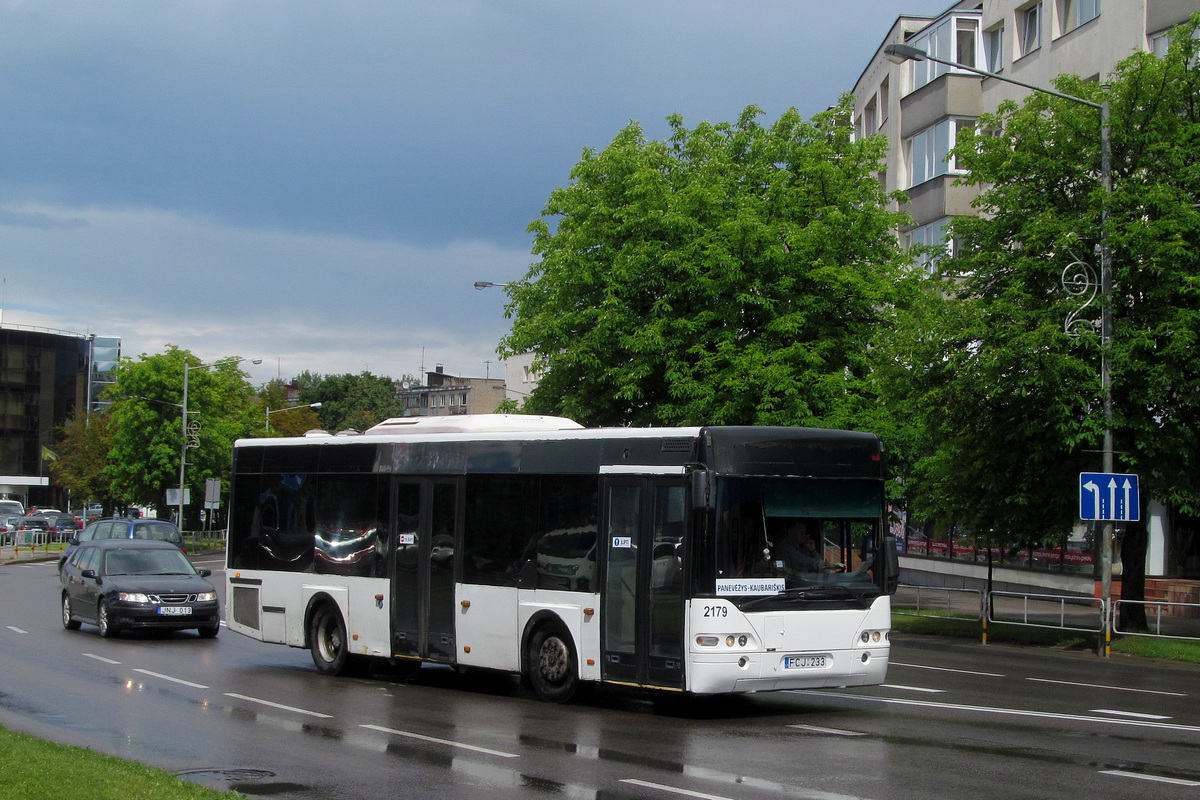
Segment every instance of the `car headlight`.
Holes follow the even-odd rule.
[[[146,603],[150,603],[150,598],[145,593],[121,592],[118,595],[118,600],[123,602]]]
[[[216,600],[217,598],[215,591],[210,591],[208,592],[204,592],[198,593],[196,599],[201,602],[212,601]]]

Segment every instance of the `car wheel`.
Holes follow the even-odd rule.
[[[314,663],[321,674],[340,676],[349,674],[355,661],[349,650],[348,640],[345,624],[340,613],[335,606],[324,604],[315,611],[310,622],[309,637],[310,649]]]
[[[220,624],[210,626],[206,626],[198,628],[199,635],[203,638],[214,638],[218,635],[220,628]]]
[[[73,618],[70,597],[65,591],[62,596],[62,619],[63,627],[68,630],[77,630],[81,627],[81,623]]]
[[[98,606],[97,619],[97,623],[101,636],[107,638],[115,638],[120,632],[119,628],[110,618],[110,612],[108,600],[101,600]]]
[[[565,703],[572,699],[579,687],[578,671],[572,642],[569,634],[559,623],[541,624],[529,639],[525,663],[528,681],[539,698],[553,703]]]

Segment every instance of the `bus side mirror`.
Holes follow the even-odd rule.
[[[691,503],[693,511],[710,511],[714,509],[714,501],[711,494],[711,474],[705,469],[696,469],[690,473],[691,485]]]
[[[900,574],[899,554],[897,547],[897,538],[893,536],[885,536],[883,545],[884,551],[882,555],[886,566],[885,578],[886,584],[886,590],[889,595],[895,593],[898,589]]]

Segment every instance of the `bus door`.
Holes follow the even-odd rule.
[[[436,661],[453,662],[455,658],[454,635],[454,590],[453,571],[458,500],[457,482],[453,479],[400,479],[395,486],[396,532],[396,550],[392,575],[392,649],[394,655],[418,657]]]
[[[605,480],[605,579],[602,603],[602,679],[669,688],[684,687],[683,555],[686,538],[686,493],[682,478],[612,476]]]

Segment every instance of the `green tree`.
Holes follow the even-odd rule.
[[[55,449],[57,459],[51,464],[51,472],[55,481],[69,490],[73,496],[86,501],[100,502],[105,508],[111,510],[118,499],[111,494],[111,483],[106,473],[109,464],[112,444],[112,430],[109,413],[97,412],[89,415],[77,415],[68,420],[61,430],[62,436]]]
[[[306,404],[288,401],[287,386],[282,380],[275,379],[259,388],[258,397],[263,407],[262,411],[264,422],[262,434],[274,437],[301,436],[309,430],[320,428],[322,424],[316,409],[295,406]],[[283,413],[268,413],[278,412],[284,409],[290,409]],[[267,423],[269,415],[269,431]]]
[[[194,524],[207,478],[220,478],[227,486],[232,444],[235,439],[262,433],[261,408],[235,357],[220,359],[209,368],[198,368],[201,362],[189,352],[170,345],[164,353],[150,356],[142,354],[138,360],[122,359],[117,372],[117,381],[107,392],[114,400],[111,412],[114,427],[112,461],[107,471],[115,493],[127,502],[157,507],[162,514],[170,508],[166,501],[166,489],[178,488],[182,438],[181,406],[185,364],[189,365],[187,410],[193,423],[199,424],[198,446],[187,448],[186,485],[191,489],[192,505],[185,508],[186,524]]]
[[[647,141],[640,126],[632,122],[600,153],[585,149],[568,186],[553,191],[539,219],[530,225],[537,261],[522,281],[510,286],[512,329],[499,348],[502,357],[533,351],[542,378],[522,411],[561,414],[588,425],[721,423],[850,426],[876,406],[869,381],[872,343],[885,329],[899,294],[898,270],[905,261],[893,234],[902,217],[885,209],[887,199],[876,176],[887,144],[881,137],[852,141],[847,97],[839,106],[805,121],[792,109],[768,126],[759,125],[760,110],[749,106],[735,123],[703,124],[688,130],[679,116],[668,117],[672,133],[667,141]]]
[[[351,429],[362,431],[388,418],[400,415],[403,410],[396,396],[396,386],[391,378],[373,375],[367,370],[358,375],[349,374],[318,376],[306,372],[299,380],[299,401],[303,403],[322,402],[318,415],[325,429],[335,432]]]
[[[1110,79],[1111,89],[1068,75],[1054,82],[1060,91],[1099,103],[1107,97],[1111,103],[1113,189],[1109,196],[1100,179],[1100,112],[1085,105],[1035,93],[1021,105],[1005,103],[956,145],[955,158],[969,171],[964,181],[984,189],[976,203],[980,215],[954,221],[957,257],[943,261],[945,299],[928,301],[929,314],[913,322],[911,341],[922,343],[907,375],[893,383],[918,402],[926,449],[912,465],[912,497],[927,515],[944,515],[1026,542],[1063,531],[1077,519],[1077,472],[1098,469],[1104,423],[1099,375],[1100,339],[1087,325],[1077,337],[1067,334],[1065,320],[1081,303],[1062,288],[1063,275],[1076,261],[1096,265],[1104,207],[1107,202],[1106,242],[1111,247],[1114,278],[1112,369],[1117,470],[1143,474],[1143,493],[1163,499],[1191,516],[1200,512],[1200,368],[1194,349],[1200,330],[1200,74],[1196,68],[1198,15],[1175,33],[1165,59],[1141,52],[1121,62]]]

